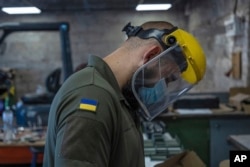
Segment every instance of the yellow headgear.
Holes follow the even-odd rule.
[[[203,77],[205,73],[206,67],[206,60],[205,55],[202,48],[199,43],[195,38],[194,36],[181,29],[176,30],[170,34],[166,35],[163,36],[163,42],[168,46],[173,45],[168,43],[170,38],[174,38],[176,39],[176,43],[181,47],[183,52],[186,57],[185,57],[188,64],[186,70],[182,72],[182,76],[186,81],[190,83],[195,84],[200,81]]]

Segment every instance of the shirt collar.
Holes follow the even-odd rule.
[[[88,61],[88,66],[90,66],[94,67],[111,86],[112,86],[119,96],[120,100],[124,100],[127,104],[126,100],[121,91],[118,83],[115,77],[113,72],[108,65],[102,58],[96,56],[90,55]]]

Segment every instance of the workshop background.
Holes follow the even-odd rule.
[[[235,0],[204,0],[200,2],[193,0],[174,0],[173,7],[166,11],[157,11],[142,12],[134,11],[137,1],[125,0],[115,1],[109,0],[96,2],[86,1],[62,1],[56,0],[50,1],[36,0],[31,2],[42,9],[42,13],[37,15],[9,15],[1,12],[0,15],[1,24],[12,22],[30,22],[34,23],[47,22],[59,22],[64,21],[70,23],[70,41],[72,60],[74,68],[82,62],[86,62],[88,55],[92,54],[97,56],[104,57],[118,47],[125,38],[124,32],[120,32],[126,23],[130,22],[134,25],[139,25],[144,22],[150,20],[166,20],[171,22],[179,27],[187,30],[197,37],[204,49],[207,59],[207,69],[205,77],[192,91],[199,92],[212,92],[228,91],[230,87],[237,86],[245,86],[249,85],[250,79],[248,51],[249,45],[249,0],[239,0],[236,6]],[[16,92],[19,97],[28,92],[32,92],[36,91],[38,85],[43,86],[47,76],[55,69],[62,66],[60,37],[58,32],[32,32],[14,33],[8,36],[0,46],[0,67],[6,67],[15,69],[16,73],[15,81],[16,85]],[[235,37],[226,35],[225,21],[229,20],[232,15],[240,17],[242,26],[241,35]],[[232,61],[235,52],[241,52],[241,63],[235,65]],[[11,3],[18,3],[13,0],[4,0],[0,2],[0,6]],[[239,68],[240,73],[233,75],[232,68]],[[28,1],[23,0],[26,5]]]
[[[44,95],[48,90],[48,84],[61,84],[66,78],[69,71],[74,72],[81,64],[86,63],[89,55],[104,57],[117,48],[126,38],[122,29],[129,21],[133,25],[139,25],[146,21],[157,20],[165,20],[192,33],[199,41],[203,48],[207,58],[207,69],[204,79],[190,91],[191,94],[200,95],[216,95],[212,97],[211,102],[229,104],[229,96],[236,95],[237,91],[245,94],[234,98],[231,102],[235,102],[234,110],[238,111],[242,109],[241,103],[243,98],[248,98],[248,108],[250,103],[250,65],[249,50],[250,46],[249,37],[250,31],[249,26],[250,0],[162,0],[107,0],[0,0],[0,7],[25,6],[33,5],[41,9],[41,14],[24,15],[10,15],[0,11],[0,69],[7,72],[10,77],[13,88],[11,94],[13,104],[26,100],[28,106],[34,102],[28,100],[37,100],[43,104],[39,109],[48,111],[48,105],[57,89],[52,86],[52,91],[41,99],[36,99],[36,95]],[[160,124],[152,125],[145,124],[145,127],[166,127],[169,132],[176,135],[181,144],[179,148],[190,149],[194,151],[208,167],[219,167],[223,161],[229,158],[229,147],[227,143],[227,137],[231,134],[241,134],[250,133],[250,107],[245,116],[245,111],[238,112],[234,115],[229,114],[204,117],[200,115],[196,116],[172,117],[162,117]],[[69,27],[65,37],[60,31],[14,31],[6,35],[3,29],[7,26],[18,26],[19,23],[30,23],[34,26],[41,24],[68,23]],[[136,4],[144,2],[172,3],[172,7],[165,11],[135,11]],[[147,141],[148,147],[152,152],[152,141]],[[231,112],[231,106],[227,106],[223,109]],[[0,167],[1,163],[2,150],[0,146]],[[68,69],[65,69],[65,64],[69,63]],[[65,51],[67,55],[69,59],[65,59]],[[210,98],[212,96],[205,96],[206,100]],[[19,123],[24,124],[20,118]],[[17,105],[15,110],[19,111]],[[193,156],[193,152],[189,153]]]

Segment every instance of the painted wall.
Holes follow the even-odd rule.
[[[200,83],[196,88],[196,90],[204,92],[215,91],[213,92],[228,91],[231,87],[244,86],[249,85],[249,40],[249,0],[238,0],[236,5],[236,0],[206,0],[201,3],[197,3],[197,1],[193,0],[186,8],[185,14],[188,18],[188,28],[200,41],[204,49],[207,56],[207,70],[205,78]],[[227,21],[232,15],[236,15],[242,19],[241,21],[242,27],[240,35],[232,36],[227,36],[225,25],[225,21]],[[232,59],[233,59],[232,54],[239,51],[241,52],[241,64],[240,68],[242,72],[240,78],[234,78],[230,71],[235,63]]]

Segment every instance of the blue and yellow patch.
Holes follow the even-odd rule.
[[[82,98],[79,106],[79,109],[90,111],[95,112],[97,108],[98,101],[96,100],[83,98],[83,100]]]

